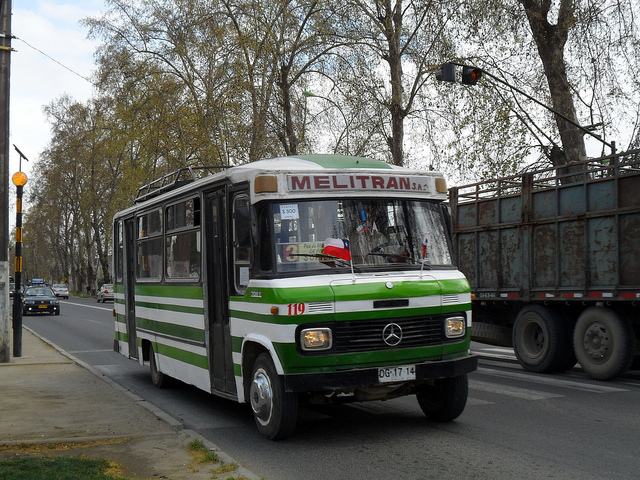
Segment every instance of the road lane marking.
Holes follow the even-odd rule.
[[[524,373],[497,370],[481,367],[477,369],[477,373],[491,376],[514,379],[546,385],[572,389],[595,393],[604,393],[625,392],[630,390],[599,384],[591,384],[555,378],[548,376],[541,376],[530,373]]]
[[[63,303],[63,304],[76,306],[88,308],[103,310],[113,310],[113,306],[112,308],[106,308],[102,306],[98,306],[88,305],[82,303],[78,303],[67,301]]]
[[[539,400],[543,400],[551,398],[559,398],[565,396],[541,391],[492,383],[475,380],[469,380],[469,385],[470,389],[499,394],[522,399],[535,401]]]

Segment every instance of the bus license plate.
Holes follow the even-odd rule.
[[[385,383],[398,382],[412,380],[416,380],[416,369],[415,365],[403,365],[405,366],[388,367],[378,368],[378,378],[380,383]]]
[[[48,305],[39,305],[38,308],[45,308],[46,310],[47,306]]]

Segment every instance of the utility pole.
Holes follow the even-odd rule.
[[[11,361],[10,339],[9,298],[9,261],[8,257],[9,243],[9,146],[10,77],[11,43],[11,15],[12,7],[11,0],[0,0],[0,186],[0,321],[0,363],[7,363]]]

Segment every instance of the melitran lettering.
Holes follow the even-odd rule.
[[[424,178],[417,182],[415,177],[382,176],[378,175],[290,175],[288,179],[289,191],[318,190],[343,190],[347,189],[356,190],[383,190],[428,191],[428,185]]]

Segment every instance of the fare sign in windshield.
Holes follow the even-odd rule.
[[[401,191],[412,192],[419,191],[429,193],[433,192],[433,178],[429,177],[398,175],[347,174],[311,174],[309,175],[287,175],[288,190],[292,192],[307,191],[343,191],[348,190],[367,191]]]

